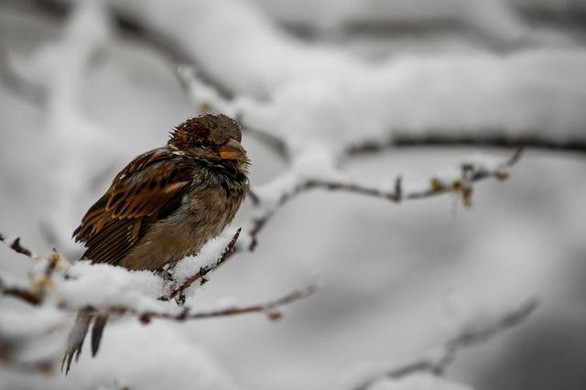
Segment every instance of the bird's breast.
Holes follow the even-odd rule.
[[[179,209],[163,220],[156,222],[122,262],[121,265],[131,269],[145,269],[156,270],[168,263],[175,262],[188,255],[195,255],[208,240],[220,234],[227,224],[231,222],[242,202],[248,189],[247,181],[233,183],[229,183],[230,187],[226,191],[226,184],[218,181],[207,180],[200,182],[196,182],[185,196]]]

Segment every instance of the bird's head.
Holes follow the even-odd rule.
[[[196,158],[216,163],[234,164],[240,171],[245,171],[248,161],[246,152],[240,143],[242,138],[241,128],[237,122],[224,114],[206,114],[190,118],[185,121],[175,128],[168,143],[183,152]]]

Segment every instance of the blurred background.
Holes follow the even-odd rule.
[[[343,67],[391,70],[400,64],[388,91],[395,99],[384,104],[402,108],[384,123],[419,132],[441,129],[452,124],[473,135],[497,124],[501,130],[529,130],[553,140],[586,137],[586,0],[401,0],[97,1],[0,1],[0,9],[0,232],[23,238],[27,245],[42,252],[54,245],[73,259],[82,252],[69,238],[86,209],[106,189],[114,174],[136,155],[165,143],[170,129],[198,111],[183,90],[175,72],[187,52],[205,77],[231,96],[278,101],[282,89],[313,82],[305,74],[337,76],[344,87]],[[369,367],[415,355],[444,341],[453,323],[512,307],[533,296],[540,300],[538,310],[522,324],[460,354],[445,375],[450,380],[475,389],[586,389],[586,160],[577,153],[528,150],[507,182],[484,182],[475,188],[474,205],[468,210],[452,195],[399,204],[348,194],[316,191],[304,194],[281,209],[260,237],[257,251],[230,260],[197,295],[203,306],[229,298],[248,303],[275,296],[317,280],[323,283],[317,294],[286,308],[283,320],[274,322],[255,316],[177,323],[157,321],[147,327],[132,318],[120,318],[107,328],[98,358],[83,356],[70,375],[32,373],[0,365],[0,389],[224,388],[229,389],[350,389],[354,378]],[[508,150],[396,148],[346,161],[343,171],[368,183],[393,179],[398,173],[409,179],[425,179],[479,151],[509,156]],[[19,355],[26,362],[57,354],[73,317],[60,317],[2,298],[0,302],[0,349],[21,341]],[[243,142],[252,161],[251,182],[254,187],[268,182],[286,169],[286,164],[256,138],[246,135]],[[1,247],[0,274],[24,281],[32,263]],[[443,108],[434,110],[425,94],[412,89],[438,84],[437,97]],[[423,79],[421,68],[439,62],[446,71],[429,71]],[[307,115],[302,106],[292,106],[288,118]],[[444,79],[444,75],[459,74],[461,65],[469,79]],[[504,107],[512,113],[496,119],[488,115]],[[251,208],[247,203],[237,218],[243,220]],[[281,122],[282,132],[297,131]],[[365,107],[381,103],[364,99]]]

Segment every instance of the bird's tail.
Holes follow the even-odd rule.
[[[69,334],[64,355],[62,361],[61,370],[65,369],[66,376],[69,371],[73,360],[73,359],[78,360],[81,353],[84,341],[90,327],[93,323],[91,338],[92,356],[95,357],[98,351],[103,333],[103,331],[108,319],[108,315],[96,315],[87,310],[79,310],[74,325]]]

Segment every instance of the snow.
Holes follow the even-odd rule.
[[[207,242],[197,255],[184,258],[178,262],[172,271],[173,276],[177,286],[181,286],[189,277],[195,274],[198,270],[208,268],[214,268],[220,260],[224,252],[228,247],[236,232],[234,229],[228,228],[224,230],[221,236],[212,239]],[[195,283],[195,285],[190,288],[193,290],[199,285],[201,284],[201,280]],[[209,274],[206,279],[210,277]]]
[[[404,379],[395,380],[389,379],[380,381],[368,388],[371,390],[432,390],[470,390],[470,387],[448,381],[442,378],[439,378],[430,374],[416,374]]]
[[[78,364],[68,375],[20,375],[16,372],[3,372],[0,388],[7,390],[16,388],[71,389],[124,388],[154,390],[163,388],[182,389],[208,389],[235,390],[239,388],[230,377],[214,360],[205,347],[191,341],[171,324],[165,323],[155,323],[145,328],[135,322],[126,324],[110,324],[106,330],[103,348],[104,359],[98,364],[86,354],[82,356]],[[156,355],[147,351],[157,351]]]
[[[87,262],[77,262],[69,271],[70,278],[62,281],[56,288],[60,295],[63,302],[71,307],[81,307],[89,305],[99,308],[104,308],[120,306],[135,308],[140,311],[155,310],[164,305],[155,299],[163,295],[162,280],[151,272],[143,271],[131,271],[118,267],[114,267],[104,264],[92,265]]]
[[[278,31],[250,7],[236,1],[229,0],[221,2],[178,2],[176,6],[153,2],[137,11],[136,3],[122,2],[127,10],[133,11],[167,35],[174,37],[199,62],[204,70],[237,92],[254,96],[270,96],[268,105],[249,103],[254,107],[244,107],[244,120],[248,122],[248,109],[252,110],[250,124],[286,137],[302,138],[308,134],[331,132],[324,142],[330,145],[334,138],[375,136],[394,128],[420,132],[431,128],[458,131],[472,128],[505,129],[516,133],[531,130],[560,131],[562,138],[570,134],[579,135],[583,121],[584,81],[579,73],[586,65],[586,57],[582,49],[573,47],[564,49],[538,48],[504,56],[486,53],[429,57],[391,58],[375,66],[326,48],[319,48],[293,41]],[[222,50],[210,50],[212,42],[222,42]],[[173,23],[163,23],[168,18],[175,18]],[[182,20],[192,17],[191,23]]]
[[[468,158],[469,151],[390,150],[370,157],[349,160],[343,153],[348,146],[367,140],[387,140],[398,134],[467,134],[542,135],[554,142],[585,138],[586,50],[569,36],[563,48],[539,43],[496,54],[462,32],[470,50],[439,52],[423,38],[417,54],[383,50],[377,57],[361,58],[343,45],[293,39],[251,1],[102,1],[80,0],[57,39],[49,42],[40,31],[59,29],[53,24],[37,21],[34,50],[21,49],[20,19],[0,10],[0,28],[11,42],[10,59],[22,76],[47,88],[48,104],[39,109],[19,100],[0,83],[1,131],[0,138],[2,233],[20,234],[34,252],[43,253],[54,244],[72,260],[82,252],[70,239],[70,233],[119,168],[138,153],[166,142],[168,130],[208,102],[233,115],[240,114],[247,125],[283,138],[292,158],[286,167],[246,133],[243,140],[252,160],[251,181],[261,207],[244,206],[234,224],[196,256],[181,260],[173,272],[179,280],[216,261],[238,227],[244,227],[238,249],[250,246],[249,217],[276,214],[259,237],[256,252],[234,256],[212,275],[209,283],[188,290],[188,304],[198,308],[220,308],[277,296],[319,278],[325,281],[317,294],[290,307],[281,321],[275,323],[259,316],[178,323],[154,319],[147,327],[132,318],[113,319],[106,329],[100,354],[93,360],[86,349],[68,377],[56,373],[32,375],[7,366],[0,368],[0,388],[61,389],[171,388],[232,389],[330,389],[357,382],[346,375],[371,377],[424,352],[463,331],[489,329],[500,317],[535,296],[541,300],[537,315],[454,362],[444,379],[421,373],[398,379],[380,379],[370,389],[442,389],[495,388],[488,378],[506,381],[522,376],[524,388],[535,388],[544,378],[561,381],[559,372],[542,372],[534,368],[570,356],[561,351],[527,355],[528,339],[552,339],[570,329],[576,345],[566,370],[577,370],[586,353],[580,346],[585,322],[578,303],[583,301],[584,166],[582,160],[529,151],[505,183],[486,183],[475,187],[473,208],[452,213],[454,199],[446,197],[396,205],[380,200],[320,191],[302,196],[276,211],[280,200],[308,180],[332,180],[392,191],[396,175],[403,175],[405,192],[429,188],[432,176],[448,183],[461,178],[460,163],[470,161],[477,169],[496,170],[509,153]],[[90,304],[101,310],[114,306],[179,313],[176,303],[156,300],[170,288],[154,274],[77,262],[68,267],[69,280],[56,271],[46,307],[32,309],[8,299],[0,300],[0,340],[25,340],[17,357],[27,362],[59,356],[73,314],[53,306],[61,303],[70,309]],[[439,1],[420,0],[408,10],[406,1],[370,2],[359,9],[355,0],[286,3],[280,20],[298,21],[333,30],[351,21],[407,21],[456,20],[512,44],[533,31],[504,1]],[[197,61],[195,71],[202,71],[236,95],[234,101],[225,101],[212,86],[191,79],[191,101],[184,97],[173,77],[173,67],[159,53],[113,33],[104,8],[107,4],[131,15],[175,41]],[[45,262],[32,263],[2,247],[1,279],[20,285],[42,273]],[[516,367],[509,359],[516,352],[531,370],[513,374],[495,363]],[[258,0],[272,11],[278,3]],[[437,41],[451,40],[438,33]]]

